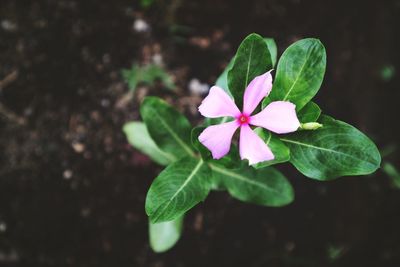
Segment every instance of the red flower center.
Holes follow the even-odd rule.
[[[249,116],[245,114],[241,114],[241,115],[237,117],[237,120],[240,125],[245,125],[249,124],[250,120],[250,116]]]

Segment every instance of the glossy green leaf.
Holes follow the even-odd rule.
[[[174,246],[179,239],[182,233],[183,227],[183,216],[174,220],[160,223],[153,224],[149,222],[149,233],[150,245],[153,250],[158,253],[164,252],[168,250]]]
[[[290,151],[288,147],[277,137],[270,132],[262,128],[259,127],[253,130],[265,141],[265,142],[269,148],[270,148],[274,155],[275,159],[273,160],[263,162],[252,165],[254,168],[258,169],[273,165],[279,163],[281,163],[286,162],[290,160]]]
[[[273,101],[281,100],[285,101],[289,101],[296,104],[296,110],[299,111],[313,98],[320,88],[324,76],[326,65],[326,55],[325,48],[319,40],[311,38],[307,38],[296,42],[287,48],[281,57],[278,63],[276,75],[272,90],[269,96]]]
[[[277,46],[275,40],[272,38],[264,38],[264,40],[266,43],[268,47],[271,56],[272,66],[273,67],[277,66],[276,65],[277,59]]]
[[[228,73],[234,64],[234,57],[233,57],[225,68],[223,72],[221,74],[217,79],[215,84],[223,89],[230,95],[231,95],[228,84]],[[273,68],[276,64],[277,60],[277,47],[275,42],[273,38],[264,38],[264,42],[266,43],[270,53],[272,65]]]
[[[132,146],[151,158],[152,160],[161,165],[167,165],[172,162],[176,160],[176,157],[172,154],[164,152],[158,148],[154,141],[150,136],[147,130],[146,125],[142,122],[133,121],[126,123],[123,127],[123,131],[127,137],[128,141]]]
[[[317,104],[311,101],[312,102],[309,102],[299,111],[297,115],[301,123],[316,122],[321,114],[321,110]]]
[[[240,45],[235,56],[234,63],[228,74],[228,87],[235,101],[240,110],[242,107],[243,97],[244,91],[247,86],[255,77],[260,75],[271,69],[272,69],[272,62],[270,53],[267,45],[263,38],[257,34],[253,33],[245,38]]]
[[[226,188],[224,184],[223,177],[220,175],[216,174],[216,172],[214,171],[212,171],[211,184],[211,189],[217,191],[222,191],[226,190]],[[215,166],[224,170],[227,169],[223,166],[222,166],[215,164],[211,164],[210,162],[209,166]]]
[[[206,198],[210,190],[210,183],[211,173],[207,164],[201,159],[197,159],[190,157],[186,157],[171,164],[159,174],[159,175],[153,182],[147,194],[145,208],[147,214],[150,218],[151,223],[158,223],[173,220],[181,216],[198,203]]]
[[[221,88],[231,96],[231,94],[229,90],[228,81],[228,73],[233,66],[234,62],[234,58],[232,58],[228,65],[225,68],[221,75],[217,78],[216,82],[216,86],[220,87]]]
[[[192,129],[191,137],[192,145],[195,149],[196,150],[200,153],[201,157],[205,160],[211,159],[212,157],[211,153],[206,147],[201,144],[198,138],[201,133],[206,127],[196,127]]]
[[[171,154],[178,158],[186,156],[194,156],[194,153],[191,147],[191,126],[188,119],[169,105],[164,101],[156,97],[146,97],[141,105],[140,112],[150,135],[160,149],[166,153]]]
[[[299,131],[281,138],[289,148],[291,152],[291,157],[290,162],[305,176],[319,180],[328,180],[342,176],[359,175],[363,175],[372,173],[380,166],[381,158],[378,150],[374,143],[365,135],[351,125],[321,114],[320,122],[324,125],[320,129],[312,131]]]
[[[232,143],[231,148],[228,154],[222,158],[218,160],[213,159],[211,153],[207,148],[202,145],[198,139],[199,134],[207,127],[197,127],[192,130],[192,144],[194,148],[198,151],[203,159],[208,164],[212,164],[220,167],[221,168],[234,168],[238,166],[241,162],[238,149],[236,145]],[[219,176],[215,176],[213,175],[210,181],[210,186],[212,190],[225,190],[223,183]]]
[[[212,164],[211,168],[214,176],[222,180],[224,185],[227,189],[231,196],[242,201],[265,206],[277,207],[286,205],[293,201],[294,197],[294,192],[292,186],[283,174],[271,167],[263,168],[265,169],[256,170],[248,166],[244,166],[239,169],[226,169],[216,165]]]

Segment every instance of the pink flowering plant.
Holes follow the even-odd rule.
[[[251,34],[242,41],[235,56],[199,106],[199,113],[206,118],[203,125],[193,128],[189,121],[179,112],[158,97],[146,97],[142,103],[140,111],[144,122],[130,122],[123,127],[131,144],[161,165],[167,166],[153,182],[147,194],[145,208],[146,212],[149,217],[150,243],[155,251],[162,252],[172,247],[179,238],[182,228],[184,214],[197,204],[205,199],[211,190],[226,190],[232,197],[245,202],[271,207],[279,207],[291,203],[294,198],[294,191],[288,179],[272,165],[289,162],[301,173],[308,178],[325,181],[344,176],[372,174],[380,165],[381,159],[378,149],[368,137],[351,125],[326,115],[321,115],[321,110],[316,103],[311,101],[318,91],[322,83],[326,66],[326,55],[325,48],[319,40],[310,38],[297,41],[286,49],[280,58],[275,71],[277,59],[277,49],[273,39],[264,38],[256,34]]]

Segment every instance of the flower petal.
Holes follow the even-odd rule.
[[[250,118],[250,123],[253,125],[262,127],[279,134],[289,133],[296,131],[300,127],[300,123],[297,117],[294,104],[286,101],[276,101],[271,103],[260,112]]]
[[[241,126],[239,147],[240,155],[241,159],[248,159],[250,165],[265,161],[272,160],[275,158],[271,150],[261,138],[247,125]]]
[[[226,155],[229,152],[233,135],[239,126],[235,120],[231,122],[225,123],[217,125],[213,125],[206,128],[199,136],[199,141],[206,147],[210,150],[214,159],[219,159]]]
[[[255,109],[264,97],[266,97],[270,92],[272,88],[272,77],[270,71],[263,74],[254,78],[247,87],[244,93],[243,113],[250,115]]]
[[[208,96],[204,99],[199,107],[199,111],[202,115],[206,117],[213,118],[228,116],[235,117],[239,116],[241,114],[234,102],[230,97],[224,90],[217,86],[213,86],[210,90]]]

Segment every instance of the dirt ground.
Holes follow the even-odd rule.
[[[316,98],[323,112],[350,123],[365,132],[374,140],[385,155],[384,159],[400,167],[399,138],[399,51],[400,1],[329,1],[279,0],[214,1],[159,0],[145,10],[136,1],[122,0],[108,1],[80,0],[1,0],[0,10],[0,266],[152,266],[157,267],[182,266],[353,266],[400,266],[400,190],[393,187],[388,177],[381,171],[366,177],[348,177],[325,183],[314,181],[304,177],[289,166],[281,167],[296,189],[295,203],[283,208],[268,208],[245,204],[232,199],[224,192],[213,192],[206,201],[190,211],[187,217],[183,236],[175,248],[165,254],[155,254],[150,249],[147,234],[147,218],[144,212],[145,195],[152,180],[162,168],[130,147],[120,128],[125,122],[139,118],[137,100],[123,102],[129,89],[120,72],[135,62],[143,63],[161,55],[168,70],[175,76],[178,92],[167,92],[157,86],[145,89],[143,93],[159,95],[169,99],[196,124],[201,118],[193,111],[201,98],[190,93],[187,83],[194,78],[211,85],[232,56],[241,40],[251,31],[275,38],[281,53],[292,41],[307,37],[318,37],[326,46],[328,58],[327,73],[322,87]],[[146,21],[150,28],[143,32],[137,32],[132,25],[139,19]]]

